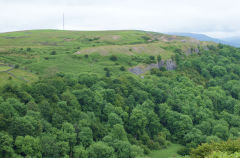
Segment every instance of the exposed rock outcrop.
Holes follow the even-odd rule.
[[[177,66],[175,61],[174,61],[170,59],[168,60],[162,60],[156,64],[153,63],[148,65],[145,67],[137,66],[129,69],[129,71],[137,75],[143,74],[144,73],[154,68],[159,68],[159,69],[163,67],[165,67],[167,71],[168,70],[175,70]]]
[[[170,59],[171,60],[166,60],[165,65],[166,65],[166,69],[169,70],[175,70],[177,66],[176,67],[176,62]]]
[[[200,52],[199,48],[189,48],[185,51],[186,55],[196,54],[194,53],[198,54]]]
[[[137,67],[139,66],[131,68],[130,67],[129,71],[137,75],[143,74],[144,72],[141,67]]]
[[[159,65],[157,64],[153,64],[155,63],[151,64],[146,67],[142,68],[141,66],[137,66],[129,69],[129,71],[137,75],[139,75],[145,73],[145,72],[150,70],[154,68],[159,68]]]
[[[176,68],[176,62],[171,59],[165,61],[163,60],[162,60],[158,63],[158,67],[160,70],[161,67],[165,67],[167,71],[168,70],[175,70]]]

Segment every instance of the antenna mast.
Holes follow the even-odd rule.
[[[64,29],[64,11],[63,13],[63,31]]]

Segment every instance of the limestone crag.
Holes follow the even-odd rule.
[[[129,71],[137,75],[143,74],[144,73],[154,68],[159,68],[159,69],[163,67],[167,68],[165,69],[168,70],[175,70],[177,66],[175,61],[174,61],[171,59],[167,60],[162,60],[159,62],[155,64],[155,63],[150,64],[145,67],[137,66],[129,69]]]

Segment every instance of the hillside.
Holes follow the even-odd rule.
[[[0,34],[0,157],[13,158],[33,157],[40,158],[153,158],[161,157],[168,158],[178,157],[205,158],[219,154],[232,156],[240,154],[239,141],[233,141],[221,142],[230,139],[234,140],[240,138],[240,49],[226,45],[200,41],[192,38],[151,32],[129,30],[121,31],[88,31],[33,30]]]
[[[23,31],[0,34],[0,61],[9,64],[16,65],[19,67],[18,71],[27,75],[19,76],[20,78],[25,77],[26,80],[30,81],[35,79],[38,75],[48,75],[52,73],[62,72],[70,74],[76,75],[80,72],[91,72],[105,75],[104,74],[104,68],[108,66],[114,76],[122,72],[117,70],[123,65],[126,69],[139,65],[147,64],[151,63],[148,56],[154,56],[161,55],[163,60],[171,59],[174,54],[175,49],[178,48],[189,53],[193,49],[197,48],[200,46],[206,46],[206,44],[190,38],[173,36],[150,32],[138,31],[99,31],[97,32],[93,31],[89,32],[73,31],[47,30],[35,30],[31,31]],[[120,59],[116,61],[107,60],[112,55],[116,56]],[[10,76],[5,73],[5,80]]]

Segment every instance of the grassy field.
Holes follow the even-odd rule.
[[[80,49],[88,47],[104,46],[109,45],[127,45],[146,44],[159,42],[166,43],[171,42],[171,44],[180,42],[181,43],[187,43],[198,44],[200,42],[187,37],[174,36],[157,33],[152,32],[138,31],[134,30],[114,31],[73,31],[51,30],[32,30],[30,31],[24,31],[5,33],[0,33],[0,52],[2,52],[8,48],[25,48],[29,47],[34,48],[61,48]]]
[[[22,83],[22,82],[15,78],[11,77],[12,76],[5,72],[0,72],[0,87],[4,86],[6,84],[15,84]]]
[[[57,47],[55,46],[62,47],[60,46],[69,47],[90,47],[98,45],[104,45],[115,44],[119,45],[128,44],[145,43],[146,39],[152,38],[143,31],[135,31],[131,30],[121,31],[73,31],[51,30],[32,30],[30,31],[21,31],[17,32],[5,33],[0,34],[0,46],[5,47]],[[144,39],[143,36],[148,36]],[[161,34],[158,35],[161,36]]]
[[[6,71],[12,68],[8,66],[1,66],[0,64],[0,73],[2,71]]]
[[[177,154],[177,151],[182,148],[182,146],[178,144],[172,144],[166,149],[159,150],[155,151],[152,151],[149,157],[152,158],[183,158],[183,157]],[[185,156],[184,158],[189,158]]]
[[[27,78],[27,80],[34,81],[37,79],[36,74],[39,76],[45,76],[61,72],[67,74],[72,74],[77,76],[79,73],[86,72],[96,73],[104,77],[106,73],[104,69],[108,68],[112,76],[113,75],[119,75],[123,73],[129,73],[127,70],[132,67],[139,65],[148,65],[150,56],[156,57],[161,54],[163,60],[170,59],[174,54],[175,49],[178,48],[184,51],[189,50],[187,49],[206,45],[207,43],[197,41],[190,38],[173,36],[150,32],[129,30],[121,31],[72,31],[50,30],[32,30],[30,31],[24,31],[5,33],[0,33],[0,62],[7,63],[19,66],[21,70],[27,70],[20,73],[14,70],[18,78]],[[114,60],[109,59],[114,55],[118,58]],[[0,67],[0,71],[8,68],[6,67]],[[121,67],[125,67],[125,71],[120,70]]]
[[[18,77],[18,79],[25,81],[24,80],[27,82],[33,82],[38,80],[38,76],[37,75],[30,72],[29,72],[22,70],[18,69],[14,69],[10,71],[11,73]]]
[[[142,55],[146,54],[155,56],[160,55],[164,58],[162,59],[170,59],[173,54],[173,52],[172,51],[168,51],[160,47],[164,44],[157,42],[156,43],[144,44],[126,45],[115,45],[101,46],[89,48],[86,48],[78,51],[74,54],[85,54],[98,53],[104,56],[116,54],[135,55]]]
[[[38,76],[37,75],[30,72],[25,71],[23,70],[17,69],[13,69],[13,70],[6,72],[0,72],[0,87],[1,87],[7,84],[18,84],[27,83],[31,83],[38,80]]]

